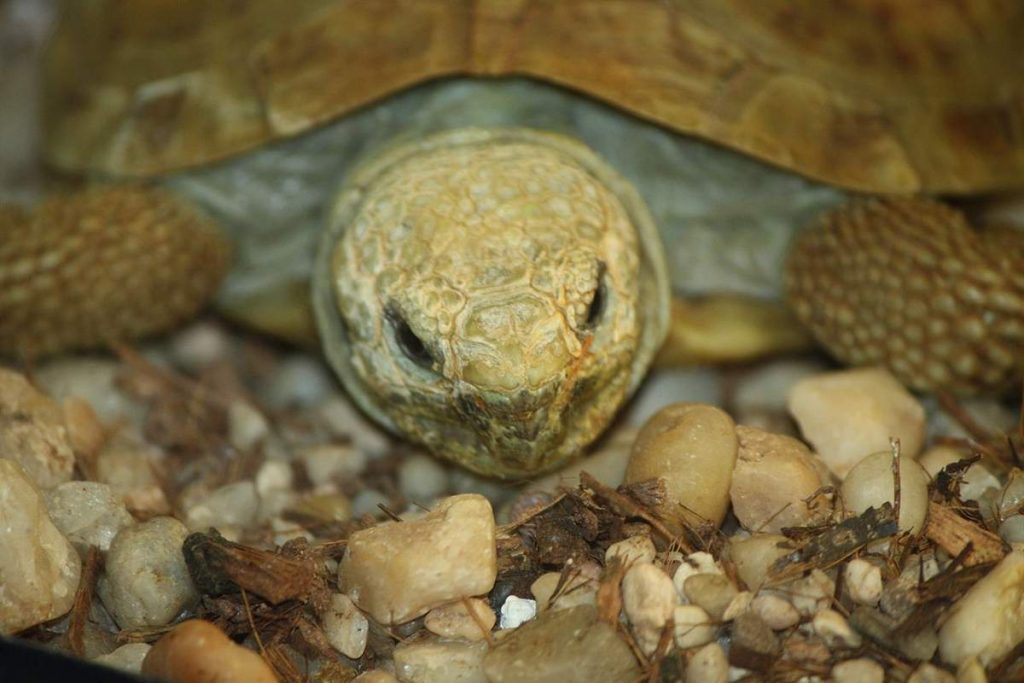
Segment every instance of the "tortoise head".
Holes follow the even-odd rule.
[[[314,279],[314,304],[326,354],[351,395],[376,419],[444,457],[486,475],[520,479],[556,467],[597,437],[642,378],[667,329],[668,285],[656,229],[636,191],[583,145],[558,136],[521,129],[449,131],[381,153],[350,176],[336,201],[319,251]]]

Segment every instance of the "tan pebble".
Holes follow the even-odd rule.
[[[706,520],[717,526],[722,522],[729,506],[729,489],[737,451],[737,442],[733,420],[724,411],[709,405],[690,403],[677,403],[664,408],[647,421],[637,436],[626,471],[625,482],[632,483],[657,478],[664,479],[666,486],[666,500],[659,508],[660,515],[676,530],[681,530],[686,523],[698,525]]]
[[[767,581],[769,571],[774,562],[793,551],[792,547],[785,547],[788,542],[784,536],[776,534],[762,534],[758,533],[744,539],[734,537],[729,540],[729,555],[736,568],[740,578],[748,588],[755,591]]]
[[[977,657],[970,657],[962,662],[957,668],[956,679],[957,683],[988,683],[988,678],[984,667]]]
[[[254,524],[259,507],[259,498],[253,481],[245,480],[225,485],[211,491],[185,509],[185,523],[191,531],[205,531],[212,527],[223,531],[227,528],[243,529]]]
[[[835,592],[835,585],[833,580],[826,574],[819,569],[814,569],[806,576],[791,582],[780,589],[789,595],[789,600],[801,615],[806,618],[812,617],[822,610],[828,607]]]
[[[483,659],[488,650],[487,642],[468,642],[427,640],[397,645],[393,655],[397,678],[402,682],[427,683],[488,683],[483,671]]]
[[[485,594],[493,587],[497,572],[497,560],[494,518],[490,503],[480,495],[464,494],[442,499],[431,512],[414,521],[388,522],[353,533],[349,539],[346,554],[339,567],[339,584],[358,606],[382,624],[403,623],[424,614],[433,608],[460,598]]]
[[[754,597],[749,607],[773,630],[785,630],[800,622],[801,616],[795,607],[787,600],[771,593],[761,593]]]
[[[730,602],[723,613],[722,620],[724,622],[732,621],[742,613],[748,610],[753,599],[753,594],[749,591],[743,591],[736,594]]]
[[[93,658],[91,661],[123,671],[136,674],[141,673],[142,663],[152,646],[146,643],[128,643],[106,654]]]
[[[232,401],[228,407],[228,439],[235,448],[242,451],[250,450],[266,438],[270,431],[269,423],[264,415],[248,402],[239,399]]]
[[[142,674],[175,683],[233,683],[240,680],[249,683],[276,683],[277,679],[272,670],[259,654],[236,644],[212,623],[196,619],[183,622],[158,640],[148,652],[142,664]]]
[[[16,461],[0,458],[0,568],[0,635],[16,633],[34,625],[63,615],[70,609],[80,580],[81,562],[73,546],[58,530],[48,516],[42,495],[22,467]]]
[[[536,600],[538,612],[543,612],[549,609],[564,609],[584,604],[596,605],[596,597],[599,573],[584,570],[570,573],[564,581],[560,572],[549,572],[541,575],[531,585],[531,592]]]
[[[390,673],[381,669],[376,669],[371,671],[365,672],[353,679],[352,683],[399,683],[397,679]]]
[[[656,555],[656,549],[651,538],[642,534],[624,539],[609,546],[605,553],[605,565],[610,564],[613,558],[617,558],[626,567],[639,563],[652,563]]]
[[[442,637],[474,641],[485,640],[496,622],[496,614],[486,601],[476,598],[469,598],[463,601],[454,602],[431,610],[425,617],[424,624],[426,629]]]
[[[834,683],[883,683],[885,678],[885,670],[881,665],[869,658],[859,658],[844,661],[833,666],[831,673]]]
[[[116,492],[123,497],[127,508],[145,517],[170,513],[170,506],[154,470],[154,464],[161,458],[158,449],[138,442],[129,437],[119,436],[110,440],[99,453],[96,462],[96,477],[98,481],[108,484]]]
[[[956,683],[956,676],[953,674],[930,663],[924,663],[916,668],[907,679],[907,683]]]
[[[61,403],[61,408],[70,443],[75,454],[78,458],[87,463],[92,463],[106,439],[106,432],[96,413],[88,402],[78,397],[72,396],[64,399]]]
[[[624,610],[637,635],[642,648],[647,652],[653,652],[660,638],[662,630],[670,617],[677,602],[677,595],[672,580],[660,569],[652,564],[636,565],[626,572],[622,582],[622,597]]]
[[[311,482],[316,486],[337,482],[349,481],[356,477],[365,469],[367,461],[366,454],[349,445],[327,444],[322,444],[309,447],[299,453],[299,457]]]
[[[327,608],[320,616],[321,623],[325,634],[333,647],[350,659],[357,659],[362,656],[367,643],[369,628],[368,620],[358,609],[347,595],[335,593],[331,595]]]
[[[789,409],[805,437],[836,477],[843,478],[851,468],[868,454],[889,449],[890,436],[900,439],[903,456],[914,458],[919,454],[924,441],[925,415],[922,406],[889,372],[878,368],[861,368],[817,375],[798,382],[791,390],[788,399]]]
[[[837,611],[829,609],[825,609],[818,612],[812,620],[812,625],[816,633],[831,648],[854,648],[859,647],[862,641],[861,637],[850,625],[846,618]]]
[[[710,574],[700,573],[688,578],[683,585],[685,595],[689,603],[701,606],[715,621],[722,621],[726,610],[738,593],[737,589],[728,578],[720,574]]]
[[[831,502],[827,497],[814,495],[827,481],[823,482],[815,463],[816,457],[804,444],[794,438],[740,425],[736,429],[738,440],[738,457],[732,477],[730,496],[734,513],[743,527],[756,532],[778,533],[784,527],[807,526],[822,522],[831,512]]]
[[[881,571],[879,567],[863,559],[855,558],[847,563],[844,569],[844,576],[845,586],[851,599],[856,603],[871,606],[877,604],[883,590]]]
[[[0,453],[5,458],[17,462],[39,489],[49,489],[70,480],[74,464],[74,456],[65,425],[63,413],[56,403],[32,386],[23,375],[0,367]]]
[[[841,486],[842,499],[848,510],[855,515],[863,513],[870,507],[878,508],[886,502],[893,504],[895,500],[893,466],[891,451],[885,451],[869,455],[851,468]],[[915,533],[923,528],[928,509],[928,475],[916,461],[906,457],[900,457],[900,499],[899,530]]]
[[[717,630],[706,610],[694,605],[679,605],[674,608],[672,615],[674,627],[674,639],[677,647],[681,649],[687,649],[704,645],[712,641],[715,637]]]
[[[90,545],[107,552],[114,538],[120,530],[135,523],[122,501],[107,484],[88,481],[71,481],[60,485],[48,492],[46,497],[49,516],[60,531],[84,556]]]
[[[685,675],[685,683],[726,683],[729,679],[729,663],[724,651],[719,644],[713,642],[702,647],[688,662]]]
[[[983,667],[998,662],[1018,644],[1024,641],[1024,551],[1016,550],[1005,557],[986,575],[969,589],[950,609],[939,633],[939,650],[943,661],[957,666],[976,657]]]

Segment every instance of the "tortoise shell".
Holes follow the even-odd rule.
[[[146,176],[208,163],[305,131],[417,83],[450,75],[528,75],[582,92],[677,131],[695,134],[815,179],[856,190],[892,193],[935,192],[974,193],[1024,184],[1024,4],[1010,0],[850,0],[826,3],[819,0],[514,0],[322,0],[205,2],[200,0],[66,2],[48,52],[45,100],[48,160],[59,168],[127,176]]]

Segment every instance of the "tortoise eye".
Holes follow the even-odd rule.
[[[584,325],[585,328],[591,328],[597,325],[601,320],[604,314],[607,303],[606,276],[606,265],[602,262],[598,262],[598,283],[595,289],[590,303],[588,307]]]
[[[426,369],[433,369],[435,360],[428,347],[418,335],[414,332],[396,306],[389,306],[385,312],[385,316],[391,325],[395,342],[398,347],[409,360]]]

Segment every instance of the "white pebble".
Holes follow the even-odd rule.
[[[650,537],[645,535],[635,535],[610,545],[605,552],[605,564],[608,565],[617,557],[621,564],[626,567],[642,563],[652,563],[656,555],[656,549]]]
[[[96,663],[115,668],[125,672],[137,674],[141,673],[142,662],[152,645],[146,643],[130,643],[121,646],[107,654],[99,656],[91,660]]]
[[[469,598],[464,600],[451,603],[431,610],[424,619],[424,625],[427,630],[444,638],[459,639],[469,641],[485,640],[498,619],[486,601],[476,598]]]
[[[877,604],[883,589],[881,571],[879,567],[861,558],[856,558],[847,563],[844,570],[845,586],[851,599],[857,603],[870,606]]]
[[[753,594],[749,591],[741,591],[734,596],[725,609],[722,616],[722,621],[727,622],[733,620],[748,610],[753,599]]]
[[[81,562],[73,547],[50,521],[42,496],[21,466],[11,460],[0,459],[0,542],[0,635],[12,634],[65,614],[71,607],[80,578]]]
[[[795,607],[787,600],[775,594],[763,592],[753,598],[750,607],[772,630],[785,630],[800,622],[801,616]]]
[[[831,673],[834,683],[883,683],[885,678],[885,671],[881,665],[869,658],[860,658],[843,661],[833,667]]]
[[[352,446],[336,444],[322,444],[303,449],[298,456],[303,465],[310,480],[314,486],[318,487],[335,482],[350,480],[362,473],[365,468],[367,460],[366,455]]]
[[[320,405],[317,412],[320,418],[334,436],[349,439],[356,449],[372,458],[386,454],[390,448],[390,443],[384,432],[360,413],[348,399],[340,396],[336,396],[327,400]]]
[[[294,482],[294,475],[290,464],[286,461],[274,460],[267,460],[260,467],[255,477],[256,493],[262,497],[283,490],[291,490]]]
[[[883,451],[868,456],[851,468],[841,486],[842,499],[850,512],[858,516],[872,506],[877,508],[886,503],[895,504],[895,486],[891,451]],[[928,510],[928,474],[915,460],[901,456],[899,469],[900,477],[900,505],[898,525],[900,530],[916,533],[923,527]]]
[[[19,373],[0,367],[0,453],[2,457],[17,462],[35,485],[41,489],[49,489],[70,480],[74,464],[74,457],[60,407],[47,396],[36,389]]]
[[[786,548],[787,540],[784,536],[775,534],[762,534],[758,533],[746,538],[732,537],[729,542],[729,554],[736,567],[740,579],[750,588],[755,591],[767,582],[770,569],[774,562],[792,551],[792,548]]]
[[[465,643],[465,642],[428,640],[401,644],[395,648],[393,655],[397,678],[404,683],[488,683],[483,671],[483,659],[488,649],[486,642]]]
[[[365,672],[353,679],[352,683],[399,683],[399,681],[390,673],[382,669],[377,669]]]
[[[267,437],[270,431],[269,425],[265,416],[258,410],[246,401],[238,399],[231,402],[228,408],[228,438],[232,446],[241,451],[250,450]]]
[[[1009,554],[985,576],[971,587],[950,609],[939,634],[939,649],[942,659],[947,663],[958,665],[976,656],[983,666],[987,666],[998,661],[1024,639],[1024,551],[1016,550]]]
[[[50,518],[63,535],[82,553],[86,552],[89,546],[95,546],[103,551],[108,550],[113,539],[122,528],[132,525],[135,521],[126,509],[123,502],[108,485],[89,481],[71,481],[60,485],[47,493],[47,505]]]
[[[188,533],[185,526],[171,517],[159,517],[121,530],[112,543],[106,559],[105,570],[99,579],[97,591],[108,611],[122,629],[139,629],[166,625],[178,615],[182,609],[198,599],[182,554],[182,545]]]
[[[685,675],[685,683],[726,683],[729,679],[729,663],[724,651],[719,644],[713,642],[702,647],[688,662]]]
[[[722,386],[721,373],[708,368],[698,367],[688,368],[667,368],[653,371],[641,386],[623,419],[630,425],[639,426],[643,424],[665,406],[673,403],[686,402],[709,404],[721,404],[722,394]]]
[[[1008,543],[1013,544],[1019,544],[1024,543],[1024,515],[1016,514],[1001,522],[998,530],[1001,538]]]
[[[116,380],[121,368],[119,362],[108,358],[90,357],[74,357],[49,361],[34,373],[34,380],[54,401],[61,402],[70,397],[77,397],[86,401],[103,422],[110,423],[127,418],[131,424],[140,424],[145,413],[145,408],[141,403],[137,403],[119,389]]]
[[[710,616],[700,607],[693,605],[679,605],[674,608],[672,616],[674,624],[674,639],[677,647],[681,649],[687,649],[704,645],[714,640],[716,633],[716,627],[712,624]]]
[[[843,479],[849,470],[868,454],[889,449],[890,437],[899,438],[904,457],[915,458],[923,445],[925,429],[925,414],[921,405],[888,371],[877,368],[860,368],[851,370],[824,373],[804,379],[793,386],[788,398],[789,409],[805,437],[833,473]]]
[[[205,531],[212,527],[223,531],[229,529],[243,529],[254,524],[259,507],[259,500],[254,482],[246,480],[225,485],[212,491],[198,502],[186,508],[186,524],[191,531]]]
[[[96,476],[97,480],[110,486],[114,492],[121,496],[130,510],[150,514],[167,514],[170,510],[170,506],[155,474],[153,464],[161,455],[157,448],[140,443],[129,437],[114,437],[98,454],[96,464]]]
[[[786,397],[794,385],[804,379],[821,373],[826,368],[821,362],[784,359],[758,366],[743,375],[735,389],[732,404],[738,414],[762,411],[786,411]],[[737,421],[743,421],[738,416]]]
[[[368,621],[347,595],[337,593],[331,595],[328,607],[321,615],[321,623],[328,640],[334,648],[350,659],[357,659],[362,656],[367,643],[369,626]]]
[[[493,587],[497,572],[496,532],[493,514],[489,501],[479,495],[465,494],[442,499],[432,511],[417,520],[381,523],[374,527],[355,532],[350,536],[346,553],[339,567],[339,584],[358,606],[382,624],[403,623],[424,614],[433,608],[461,598],[486,594]]]
[[[330,374],[322,362],[306,354],[297,354],[288,357],[279,363],[265,390],[261,395],[269,406],[276,408],[305,407],[316,405],[325,399],[333,389],[334,382]]]
[[[672,615],[677,602],[677,594],[672,581],[662,570],[652,564],[640,564],[634,566],[627,571],[622,581],[622,600],[624,610],[637,635],[640,646],[647,653],[654,652],[666,623]]]
[[[834,581],[820,569],[814,569],[806,576],[791,582],[780,589],[789,595],[789,601],[805,619],[812,617],[829,606],[835,591]]]
[[[818,612],[812,620],[812,626],[819,637],[832,649],[837,647],[844,648],[854,648],[859,647],[862,641],[861,637],[850,625],[843,615],[833,609],[825,609]]]
[[[352,499],[352,517],[358,518],[368,514],[374,517],[379,517],[384,514],[379,505],[387,506],[390,502],[388,497],[382,493],[374,489],[365,489],[358,492]]]
[[[536,600],[539,612],[543,612],[549,609],[565,609],[585,604],[596,605],[596,594],[599,584],[600,568],[595,565],[583,565],[576,571],[571,572],[563,582],[561,572],[549,572],[541,575],[531,585],[531,592]]]
[[[429,503],[448,492],[449,482],[448,471],[434,458],[424,454],[418,453],[405,459],[400,466],[398,472],[398,480],[399,488],[406,499],[423,504]]]
[[[517,628],[524,623],[534,619],[537,613],[537,603],[534,599],[520,598],[511,594],[501,606],[499,627],[502,629],[512,629]]]
[[[204,321],[192,324],[174,335],[170,344],[170,354],[176,364],[189,371],[196,372],[228,358],[231,351],[231,339],[222,327]]]

